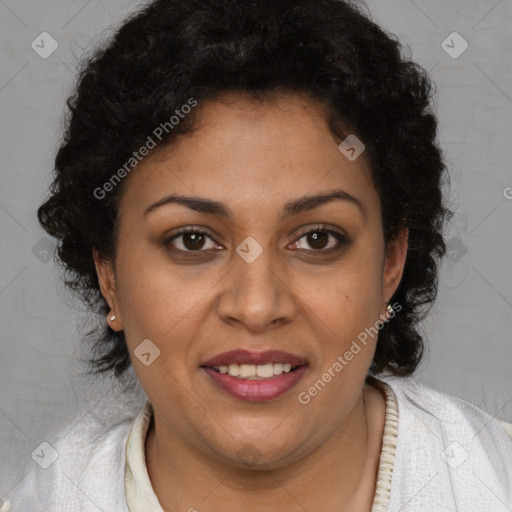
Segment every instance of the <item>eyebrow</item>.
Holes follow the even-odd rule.
[[[334,190],[314,195],[301,197],[295,200],[288,201],[283,208],[282,219],[313,209],[335,200],[340,200],[348,202],[357,206],[363,215],[366,216],[366,211],[360,200],[354,196],[341,189]],[[232,218],[233,215],[230,209],[223,203],[206,198],[194,196],[185,196],[177,194],[173,194],[163,198],[155,203],[149,206],[144,213],[144,216],[157,209],[163,206],[171,204],[180,204],[200,213],[209,214],[225,218]]]

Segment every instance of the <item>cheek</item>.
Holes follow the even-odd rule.
[[[116,271],[119,304],[123,325],[128,344],[132,345],[145,338],[159,339],[164,332],[172,328],[176,318],[182,315],[181,309],[185,306],[183,300],[175,300],[179,289],[173,278],[173,274],[164,270],[162,262],[152,257],[151,253],[133,245],[129,248],[121,243],[118,248],[117,267]]]
[[[349,330],[351,325],[355,328],[358,326],[363,328],[379,314],[381,299],[381,270],[378,260],[355,256],[323,275],[308,279],[308,285],[302,290],[301,295],[310,308],[316,312],[321,320],[336,333],[345,326]]]
[[[319,367],[315,369],[315,379],[320,374],[329,370],[336,375],[335,383],[330,387],[332,391],[341,392],[343,387],[349,382],[362,378],[371,364],[377,338],[374,327],[381,311],[381,264],[375,252],[369,251],[361,251],[348,258],[337,268],[324,277],[314,276],[302,293],[306,306],[306,310],[313,313],[309,316],[315,323],[315,329],[321,342],[318,361]],[[331,395],[326,392],[324,399]],[[338,361],[337,368],[333,366]],[[327,379],[332,378],[326,374]],[[338,357],[342,358],[340,363]]]
[[[137,378],[150,399],[157,404],[160,395],[165,397],[174,408],[192,408],[194,404],[188,402],[187,393],[181,393],[182,386],[176,383],[188,382],[191,369],[190,354],[196,337],[194,329],[202,324],[201,320],[206,314],[203,307],[205,294],[212,285],[206,277],[207,273],[197,275],[194,279],[186,279],[178,272],[172,270],[169,264],[153,255],[135,251],[127,252],[118,251],[120,263],[117,268],[119,305],[127,344]],[[149,364],[140,357],[147,352],[151,353]]]
[[[151,248],[141,248],[128,251],[119,245],[117,275],[119,304],[127,343],[132,349],[145,338],[153,339],[160,348],[169,347],[169,340],[172,340],[173,353],[181,349],[180,345],[193,336],[194,326],[201,325],[207,313],[206,309],[210,292],[214,289],[220,278],[219,273],[200,270],[193,272],[172,265],[162,252]]]

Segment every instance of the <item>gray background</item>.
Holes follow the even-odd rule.
[[[87,320],[83,306],[66,294],[51,258],[52,245],[39,226],[34,212],[45,196],[63,122],[64,102],[71,90],[79,57],[103,38],[141,2],[93,0],[0,0],[1,65],[0,76],[1,139],[2,159],[0,175],[0,302],[1,313],[0,402],[0,496],[5,495],[24,477],[24,467],[31,462],[31,453],[43,441],[53,442],[58,429],[75,426],[89,417],[102,417],[105,411],[114,414],[113,406],[137,409],[145,397],[137,386],[119,400],[122,385],[81,375],[81,349],[79,331]],[[440,137],[451,175],[449,198],[457,212],[449,232],[449,257],[443,266],[438,301],[424,327],[430,347],[416,378],[435,388],[471,401],[491,414],[512,422],[512,345],[510,339],[512,308],[512,174],[510,166],[512,159],[512,0],[440,0],[368,0],[374,20],[399,37],[414,60],[430,71],[437,86],[436,107],[440,123]],[[467,50],[456,58],[450,57],[441,44],[455,30],[470,44]],[[59,43],[56,51],[44,60],[30,46],[46,31]],[[460,41],[451,37],[446,41],[456,53],[462,48]]]

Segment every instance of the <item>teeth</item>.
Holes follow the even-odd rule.
[[[255,366],[256,376],[265,378],[272,377],[274,374],[274,365],[271,363]]]
[[[292,365],[288,363],[284,364],[280,363],[269,363],[260,365],[242,364],[241,365],[237,364],[223,365],[214,369],[224,374],[228,374],[231,376],[246,379],[259,379],[270,378],[274,376],[277,376],[283,373],[287,373],[291,371]]]
[[[284,367],[283,369],[283,364],[279,363],[275,363],[274,366],[274,373],[277,375],[279,375],[283,373]]]
[[[240,375],[240,366],[237,364],[229,364],[227,368],[227,372],[228,374],[236,377]]]

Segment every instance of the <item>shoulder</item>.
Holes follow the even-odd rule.
[[[124,487],[125,445],[136,413],[131,411],[107,425],[93,416],[82,419],[75,427],[71,425],[57,433],[53,442],[43,442],[35,448],[22,480],[4,499],[11,502],[12,512],[50,512],[64,510],[79,510],[83,511],[112,510],[127,512]]]
[[[405,503],[409,500],[413,510],[415,501],[420,510],[422,504],[434,505],[435,510],[483,510],[491,504],[495,504],[498,510],[505,502],[509,508],[512,504],[512,441],[499,421],[470,403],[408,379],[383,379],[393,390],[397,398],[399,415],[396,453],[392,487],[395,501]]]

